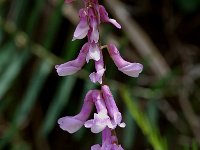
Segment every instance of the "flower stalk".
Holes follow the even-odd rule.
[[[104,62],[103,53],[102,49],[106,48],[111,58],[119,70],[125,74],[132,77],[138,77],[144,67],[138,63],[132,63],[124,60],[121,56],[117,48],[114,44],[109,44],[101,46],[100,41],[99,43],[100,38],[99,27],[101,23],[109,23],[115,26],[116,28],[121,29],[121,25],[114,19],[109,18],[108,14],[104,6],[99,4],[98,0],[83,0],[85,7],[79,10],[79,16],[80,20],[75,30],[72,41],[82,39],[87,37],[88,41],[82,47],[77,58],[71,61],[55,66],[57,72],[59,76],[71,75],[81,70],[84,65],[90,61],[94,61],[96,71],[92,72],[89,76],[91,82],[101,84],[101,90],[91,90],[86,94],[82,108],[79,114],[72,116],[61,117],[58,121],[60,128],[70,133],[73,133],[77,131],[83,126],[90,128],[91,132],[96,133],[102,132],[102,145],[97,144],[92,146],[90,150],[123,150],[122,146],[118,144],[118,142],[115,130],[116,126],[123,128],[127,125],[122,121],[122,115],[118,108],[116,104],[113,96],[108,85],[105,85],[103,79],[106,68]],[[91,113],[93,108],[96,108],[96,112],[93,119],[88,119]],[[75,0],[65,0],[66,3],[70,3]]]

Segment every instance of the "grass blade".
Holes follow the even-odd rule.
[[[150,143],[155,150],[167,150],[167,145],[165,140],[160,136],[159,131],[154,128],[148,119],[145,115],[134,102],[132,102],[133,97],[130,97],[129,92],[128,94],[128,89],[125,88],[121,89],[120,93],[128,109],[132,116],[135,120],[138,125],[141,129],[144,134],[148,139]]]
[[[33,107],[36,100],[36,98],[42,87],[44,82],[52,67],[48,62],[43,61],[40,66],[38,70],[36,70],[31,81],[30,82],[25,95],[23,99],[22,98],[22,102],[18,107],[13,118],[13,120],[10,126],[3,136],[3,140],[1,141],[0,142],[0,149],[3,149],[7,143],[11,140],[18,130],[17,130],[22,124],[25,120],[31,111],[32,105]]]
[[[45,61],[43,61],[33,75],[32,79],[31,80],[25,93],[25,95],[23,99],[22,100],[22,104],[18,108],[15,114],[17,114],[14,117],[14,123],[18,125],[16,126],[20,126],[25,120],[31,110],[31,109],[34,105],[35,101],[37,100],[37,96],[38,94],[41,90],[45,81],[45,80],[49,74],[52,68],[52,65]]]
[[[127,109],[126,112],[124,114],[124,120],[126,124],[126,128],[124,130],[124,135],[126,135],[122,137],[124,137],[123,140],[123,145],[125,148],[126,149],[130,149],[133,145],[135,140],[136,130],[136,126],[135,121],[132,117],[129,111]]]
[[[68,102],[70,97],[71,91],[72,91],[75,84],[76,79],[77,78],[69,76],[71,77],[64,78],[64,79],[60,81],[60,84],[52,101],[52,103],[51,103],[45,118],[44,121],[43,126],[42,124],[41,134],[47,136],[52,129],[55,125],[59,116],[59,115],[63,109],[64,109]]]
[[[25,64],[29,57],[29,53],[25,50],[23,52],[15,56],[15,57],[12,61],[12,62],[6,70],[5,70],[0,78],[0,99],[2,99],[2,98],[9,88],[11,87],[12,83],[17,76],[18,76],[21,71],[21,68],[22,70],[24,64]]]
[[[13,42],[8,42],[10,43],[6,43],[3,47],[0,48],[1,49],[0,52],[0,75],[1,73],[1,72],[7,68],[8,65],[9,67],[9,63],[11,63],[11,61],[9,60],[13,59],[14,55],[13,56],[13,52],[15,48],[15,46]],[[11,59],[8,59],[9,58]]]

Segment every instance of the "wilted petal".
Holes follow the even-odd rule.
[[[87,19],[87,14],[85,10],[84,9],[80,9],[79,13],[80,19],[80,21],[75,30],[74,35],[72,41],[73,41],[77,39],[83,39],[88,33],[89,27]]]
[[[100,5],[99,8],[100,18],[102,22],[109,22],[113,24],[115,26],[120,29],[121,27],[122,26],[118,23],[117,22],[116,20],[112,19],[111,20],[108,16],[108,14],[105,8],[103,7],[105,6]]]
[[[71,75],[75,73],[81,69],[85,63],[87,61],[85,61],[87,53],[88,53],[89,46],[86,42],[86,44],[84,44],[78,56],[75,60],[69,61],[65,63],[60,65],[56,65],[55,67],[59,76],[62,76]]]
[[[89,51],[86,57],[86,61],[89,62],[90,59],[92,59],[96,61],[98,61],[100,58],[100,50],[98,46],[98,45],[93,42],[93,43],[90,44]]]
[[[133,63],[126,61],[121,57],[119,52],[115,45],[114,44],[110,44],[109,43],[108,48],[109,53],[115,64],[118,68],[118,70],[129,76],[134,77],[138,77],[140,73],[141,73],[143,69],[143,65],[139,63]]]

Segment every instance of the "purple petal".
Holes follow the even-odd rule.
[[[98,83],[102,84],[102,78],[106,69],[104,67],[104,63],[103,58],[102,51],[100,51],[100,58],[97,62],[96,60],[95,63],[96,72],[91,73],[89,77],[90,77],[90,78],[93,83],[100,82]]]
[[[113,114],[113,118],[116,124],[120,124],[121,120],[122,120],[122,116],[120,112],[118,111]]]
[[[95,72],[92,72],[89,76],[90,80],[94,83],[98,82],[97,81],[97,77],[95,76],[97,76]]]
[[[84,123],[85,128],[86,127],[87,128],[91,128],[93,125],[93,121],[94,123],[93,119],[91,119],[89,120]]]
[[[115,64],[118,68],[118,70],[129,76],[134,77],[138,77],[140,73],[141,73],[143,69],[143,65],[139,63],[133,63],[126,61],[121,57],[119,52],[115,45],[114,44],[110,44],[109,43],[108,48],[109,53]]]
[[[92,59],[96,61],[98,61],[100,58],[100,50],[97,44],[93,43],[91,43],[89,49],[89,51],[86,57],[86,61],[89,62],[90,59]]]
[[[94,117],[94,119],[89,120],[85,122],[84,126],[87,128],[91,128],[91,132],[95,133],[99,133],[99,132],[103,131],[108,124],[109,121],[110,123],[110,119],[108,115],[101,112],[97,114],[95,112]]]
[[[121,145],[112,144],[112,148],[110,149],[115,150],[124,150],[121,146]]]
[[[119,68],[118,69],[125,74],[132,77],[138,77],[140,73],[141,73],[143,69],[143,65],[139,63],[131,63],[127,62],[126,66]]]
[[[103,7],[105,6],[100,5],[99,8],[100,18],[102,22],[109,22],[113,24],[115,26],[120,29],[121,27],[122,26],[118,23],[117,22],[116,20],[112,19],[111,20],[108,16],[108,14],[105,8]]]
[[[77,131],[83,126],[84,122],[81,121],[73,117],[67,117],[69,116],[61,118],[58,120],[58,123],[61,129],[62,129],[69,132],[69,133],[73,133]]]
[[[118,145],[115,143],[118,143],[118,139],[117,139],[116,135],[112,135],[111,131],[112,130],[106,127],[102,132],[102,146],[101,146],[98,144],[92,146],[91,149],[92,150],[125,150],[120,146],[122,145]]]
[[[91,17],[90,20],[90,24],[92,28],[91,34],[89,38],[91,43],[94,41],[96,44],[98,42],[99,38],[98,24],[96,19],[94,18],[96,17]]]
[[[81,69],[81,67],[76,67],[71,65],[73,65],[73,62],[71,61],[60,65],[56,65],[55,67],[59,76],[64,76],[71,75],[75,73]]]
[[[103,97],[105,101],[106,105],[109,115],[111,118],[111,124],[109,124],[109,128],[115,128],[117,125],[121,127],[125,127],[125,123],[121,123],[122,119],[121,113],[119,111],[114,99],[110,90],[108,86],[107,85],[103,85],[105,86],[102,86],[102,91]]]
[[[101,146],[98,144],[96,144],[92,146],[91,149],[92,150],[101,150]]]
[[[89,117],[93,107],[93,101],[92,99],[93,93],[97,92],[101,92],[96,90],[95,90],[91,90],[86,94],[82,108],[80,112],[80,113],[75,116],[72,117],[70,116],[63,117],[58,120],[58,123],[61,129],[62,129],[69,132],[69,133],[73,133],[80,129],[84,124],[85,122]]]
[[[86,60],[85,61],[86,57],[86,56],[88,52],[89,46],[86,42],[86,44],[84,44],[78,56],[75,60],[70,61],[60,65],[56,65],[55,67],[59,76],[64,76],[73,74],[80,70],[83,66],[85,64]]]
[[[74,35],[72,41],[76,40],[77,39],[83,39],[88,33],[89,27],[87,19],[86,13],[84,9],[81,9],[79,12],[79,14],[80,18],[81,16],[80,21],[75,30]]]
[[[102,77],[105,71],[104,67],[103,69],[97,71],[96,73],[94,72],[89,75],[90,79],[93,83],[100,82],[98,83],[102,84]]]
[[[121,25],[114,19],[109,19],[109,22],[112,24],[116,27],[120,29],[121,29]]]

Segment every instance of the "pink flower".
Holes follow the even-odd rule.
[[[140,73],[141,73],[143,69],[143,65],[139,63],[133,63],[126,61],[121,57],[119,52],[115,45],[114,44],[110,44],[109,43],[108,48],[109,53],[115,64],[118,68],[118,70],[129,76],[134,77],[138,77]]]
[[[121,25],[118,23],[117,22],[115,19],[110,19],[108,16],[108,14],[105,8],[103,7],[105,6],[99,5],[99,8],[100,18],[102,22],[108,22],[112,24],[116,27],[120,29],[121,29]]]
[[[80,21],[75,30],[74,35],[72,41],[76,40],[77,39],[83,39],[88,34],[89,28],[87,17],[87,10],[85,9],[80,9],[79,12]]]
[[[95,15],[95,10],[96,12],[99,11],[94,8],[89,8],[88,10],[88,14],[90,29],[90,34],[88,34],[88,37],[91,43],[93,42],[97,43],[99,41],[99,37],[98,24],[99,26],[98,20],[98,16]]]
[[[91,119],[85,122],[85,124],[84,124],[86,128],[91,128],[91,132],[95,133],[99,133],[100,132],[107,126],[108,126],[109,123],[110,125],[110,119],[108,115],[102,112],[98,112],[100,113],[94,113],[94,119]]]
[[[97,62],[96,60],[95,63],[96,72],[94,72],[89,75],[90,79],[93,83],[100,82],[98,83],[102,84],[102,78],[106,69],[104,67],[103,56],[101,50],[100,52],[100,58]]]
[[[119,111],[114,99],[110,90],[108,86],[107,85],[103,85],[101,89],[103,96],[103,97],[105,101],[108,112],[110,117],[111,117],[111,121],[112,125],[110,128],[115,128],[117,125],[123,128],[127,125],[123,122],[124,123],[121,123],[122,119],[121,113]]]
[[[84,124],[86,128],[91,128],[91,132],[95,133],[99,133],[100,132],[106,128],[106,126],[110,126],[111,122],[110,123],[110,118],[107,114],[107,109],[105,105],[104,101],[100,92],[100,90],[98,94],[97,92],[96,95],[93,95],[93,102],[94,102],[98,113],[97,114],[95,113],[94,115],[94,119],[91,119],[85,122],[85,124]]]
[[[61,129],[62,129],[69,132],[69,133],[73,133],[77,131],[83,126],[85,122],[88,118],[89,117],[93,107],[93,98],[92,98],[94,93],[99,92],[96,90],[90,90],[86,95],[84,101],[84,103],[80,112],[80,113],[74,116],[69,116],[63,117],[58,120],[58,123]]]
[[[96,61],[99,61],[100,59],[100,48],[99,47],[96,43],[92,42],[94,43],[90,43],[89,48],[88,54],[87,54],[86,58],[87,64],[91,58],[92,59]]]
[[[76,40],[77,39],[82,39],[88,35],[88,38],[91,44],[93,42],[97,43],[99,39],[99,34],[98,27],[99,23],[98,20],[98,16],[95,15],[95,12],[99,13],[98,12],[98,10],[96,10],[96,7],[90,7],[87,9],[80,9],[79,13],[80,21],[75,30],[74,35],[72,41]]]
[[[116,144],[117,142],[118,144],[116,135],[112,135],[111,130],[112,129],[106,128],[105,128],[102,133],[102,146],[101,146],[98,144],[92,146],[91,149],[92,150],[124,150],[121,146],[121,145]]]
[[[64,76],[73,74],[80,70],[82,68],[86,61],[86,56],[88,52],[89,48],[89,44],[87,43],[85,44],[84,44],[78,56],[75,60],[69,61],[65,63],[60,65],[56,65],[55,67],[59,76]]]

